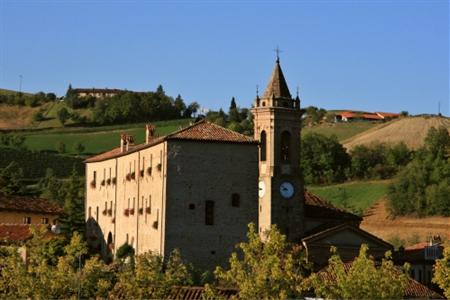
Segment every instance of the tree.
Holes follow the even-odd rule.
[[[180,115],[184,115],[183,114],[186,109],[186,106],[183,99],[182,98],[180,94],[179,93],[174,102],[175,109],[176,108],[178,110]]]
[[[440,287],[444,292],[444,296],[448,299],[450,299],[450,244],[448,241],[444,247],[443,258],[436,260],[434,267],[434,275],[432,281]]]
[[[57,144],[57,151],[60,153],[65,153],[66,151],[66,147],[65,143],[64,143],[61,141],[60,140]]]
[[[64,202],[63,209],[63,214],[60,219],[59,222],[61,228],[61,232],[69,236],[75,231],[83,234],[85,230],[84,203],[84,182],[81,177],[78,176],[76,170],[74,168],[70,177],[69,180],[64,182],[61,189],[61,198]]]
[[[66,98],[70,97],[74,95],[74,92],[71,84],[70,83],[66,92]]]
[[[449,132],[446,127],[441,126],[437,129],[432,126],[429,130],[425,139],[425,150],[430,154],[434,154],[435,156],[444,157],[447,153],[450,148],[450,136]]]
[[[26,139],[24,135],[14,134],[10,137],[10,142],[11,146],[15,147],[16,148],[24,148],[24,144]]]
[[[133,299],[163,299],[168,297],[172,288],[176,286],[184,286],[192,284],[192,276],[189,267],[183,262],[179,251],[175,249],[166,260],[161,255],[151,252],[147,252],[136,256],[136,260],[135,264],[125,264],[121,266],[121,271],[118,276],[118,280],[112,291],[113,298],[119,297]]]
[[[161,84],[159,85],[158,86],[156,90],[156,93],[160,95],[165,95],[165,92],[162,85]]]
[[[20,194],[24,192],[24,188],[21,182],[23,178],[23,171],[14,160],[5,168],[0,170],[0,192],[6,195],[11,195]]]
[[[306,183],[312,183],[316,184],[340,182],[346,179],[345,172],[350,165],[350,158],[341,144],[340,144],[335,136],[329,137],[315,133],[308,133],[301,138],[301,165],[303,169],[303,173]]]
[[[64,107],[57,112],[58,121],[59,120],[60,121],[63,126],[70,117],[70,114],[66,108]]]
[[[214,273],[220,284],[230,287],[238,288],[239,292],[239,298],[246,299],[267,299],[274,298],[278,299],[295,298],[299,298],[306,289],[305,279],[310,267],[307,262],[306,253],[297,246],[293,246],[287,243],[286,237],[279,232],[274,225],[265,235],[265,242],[261,239],[253,224],[249,224],[249,230],[247,234],[248,241],[241,243],[237,246],[241,253],[233,252],[229,260],[230,267],[227,271],[218,266]]]
[[[409,116],[409,112],[407,111],[401,111],[400,114],[402,117],[406,117]]]
[[[337,253],[336,248],[332,247],[332,254],[327,267],[324,271],[311,275],[310,282],[316,297],[328,299],[396,299],[403,298],[406,285],[408,281],[408,264],[401,269],[397,268],[393,263],[390,251],[386,252],[385,258],[382,261],[380,266],[367,254],[368,246],[364,244],[360,248],[359,256],[355,258],[350,267],[343,262]]]
[[[424,146],[415,153],[414,158],[398,175],[396,179],[389,187],[388,191],[389,209],[393,215],[416,214],[421,216],[428,215],[439,215],[450,216],[450,199],[448,196],[450,193],[450,161],[446,156],[450,148],[450,139],[447,129],[441,128],[438,130],[431,128],[426,137]]]
[[[36,111],[38,112],[34,113],[32,117],[33,121],[37,122],[41,122],[41,121],[45,120],[45,118],[42,111]]]
[[[240,116],[239,110],[238,109],[236,105],[235,99],[233,96],[230,104],[229,115],[229,122],[232,123],[238,123],[241,121]]]
[[[43,198],[55,201],[56,202],[62,206],[64,204],[61,198],[60,192],[62,184],[61,183],[55,176],[53,170],[54,169],[48,168],[46,170],[45,177],[39,180],[38,186],[41,194],[39,195]]]
[[[198,103],[197,102],[193,102],[189,104],[187,108],[184,112],[184,117],[187,118],[191,118],[193,114],[195,114],[199,108],[200,107]]]
[[[78,142],[74,145],[74,149],[76,153],[81,154],[85,151],[85,147],[82,143]]]

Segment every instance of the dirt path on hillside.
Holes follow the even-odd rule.
[[[386,209],[386,200],[381,200],[376,203],[366,211],[365,215],[361,224],[361,228],[387,241],[397,238],[407,241],[413,239],[420,239],[420,241],[426,241],[430,235],[440,235],[440,236],[450,240],[450,218],[442,217],[432,217],[420,218],[403,216],[394,218],[390,216]]]

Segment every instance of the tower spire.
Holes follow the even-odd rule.
[[[271,98],[272,96],[276,98],[284,98],[291,99],[291,95],[287,84],[285,79],[279,62],[279,58],[278,54],[280,50],[277,47],[277,59],[274,70],[273,70],[271,78],[264,93],[263,98]]]

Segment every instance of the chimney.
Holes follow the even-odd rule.
[[[151,124],[146,124],[146,143],[148,144],[155,136],[155,126]]]
[[[121,134],[120,139],[120,151],[121,153],[125,151],[126,151],[127,145],[127,135],[125,134]]]
[[[126,151],[128,151],[130,146],[134,145],[134,139],[132,135],[126,135]]]

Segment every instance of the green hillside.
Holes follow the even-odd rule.
[[[63,142],[66,146],[67,153],[71,154],[75,154],[74,146],[78,143],[85,145],[85,154],[90,155],[110,150],[118,146],[121,133],[126,133],[134,136],[136,144],[144,142],[145,136],[144,124],[132,124],[130,125],[108,126],[85,128],[64,128],[38,131],[34,132],[30,131],[25,131],[26,140],[25,144],[28,149],[35,150],[56,150],[59,143]],[[189,124],[190,119],[183,119],[179,120],[154,122],[157,135],[165,135]]]
[[[339,141],[342,141],[361,133],[378,125],[380,123],[362,122],[355,122],[347,123],[341,122],[343,123],[324,123],[310,127],[304,127],[302,130],[302,134],[305,134],[311,132],[322,134],[328,136],[336,135]]]
[[[8,95],[17,94],[20,92],[18,91],[11,90],[7,89],[4,89],[0,88],[0,95]],[[22,92],[22,94],[31,95],[31,93]]]
[[[307,187],[308,190],[329,201],[335,205],[342,208],[347,209],[355,213],[360,214],[368,208],[374,203],[386,195],[388,186],[390,182],[389,180],[382,180],[378,181],[365,181],[351,182],[340,184],[325,186],[313,186]]]

